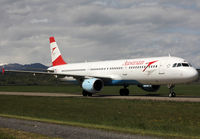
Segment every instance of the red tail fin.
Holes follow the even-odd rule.
[[[4,66],[2,69],[2,75],[4,75],[5,71]]]
[[[55,37],[51,37],[49,38],[50,42],[51,55],[52,61],[52,65],[55,66],[66,64],[67,64],[63,59],[58,47],[58,46],[54,38]]]

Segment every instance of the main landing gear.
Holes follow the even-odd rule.
[[[124,88],[120,89],[119,93],[120,93],[121,96],[128,96],[129,94],[129,89],[126,88],[129,86],[124,86]]]
[[[170,97],[176,97],[176,92],[175,94],[174,89],[175,85],[168,85],[169,91],[170,89],[169,96]]]
[[[88,92],[84,90],[82,92],[83,97],[84,96],[92,96],[92,93]]]

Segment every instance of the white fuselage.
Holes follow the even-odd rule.
[[[106,85],[121,85],[126,84],[130,85],[145,84],[157,85],[168,84],[176,84],[192,82],[198,78],[198,73],[195,68],[189,65],[184,59],[176,57],[156,57],[152,58],[130,59],[118,60],[108,61],[92,62],[78,63],[61,65],[57,66],[51,67],[47,70],[52,70],[56,73],[68,74],[75,75],[80,75],[89,78],[95,77],[96,78],[110,78],[111,80],[104,83]],[[62,80],[71,80],[71,77],[66,77]],[[178,66],[173,66],[176,62]]]

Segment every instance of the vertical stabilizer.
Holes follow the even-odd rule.
[[[49,38],[50,42],[51,55],[52,65],[55,66],[66,64],[67,64],[63,59],[57,44],[54,38],[55,37],[51,37]]]
[[[5,73],[5,70],[3,66],[2,68],[2,75],[6,74]]]

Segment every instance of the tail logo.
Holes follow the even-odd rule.
[[[52,50],[52,55],[53,53],[56,48],[55,46]]]
[[[66,64],[67,64],[63,59],[60,52],[57,44],[54,38],[55,37],[51,37],[49,38],[50,42],[51,54],[52,65],[55,66]]]

